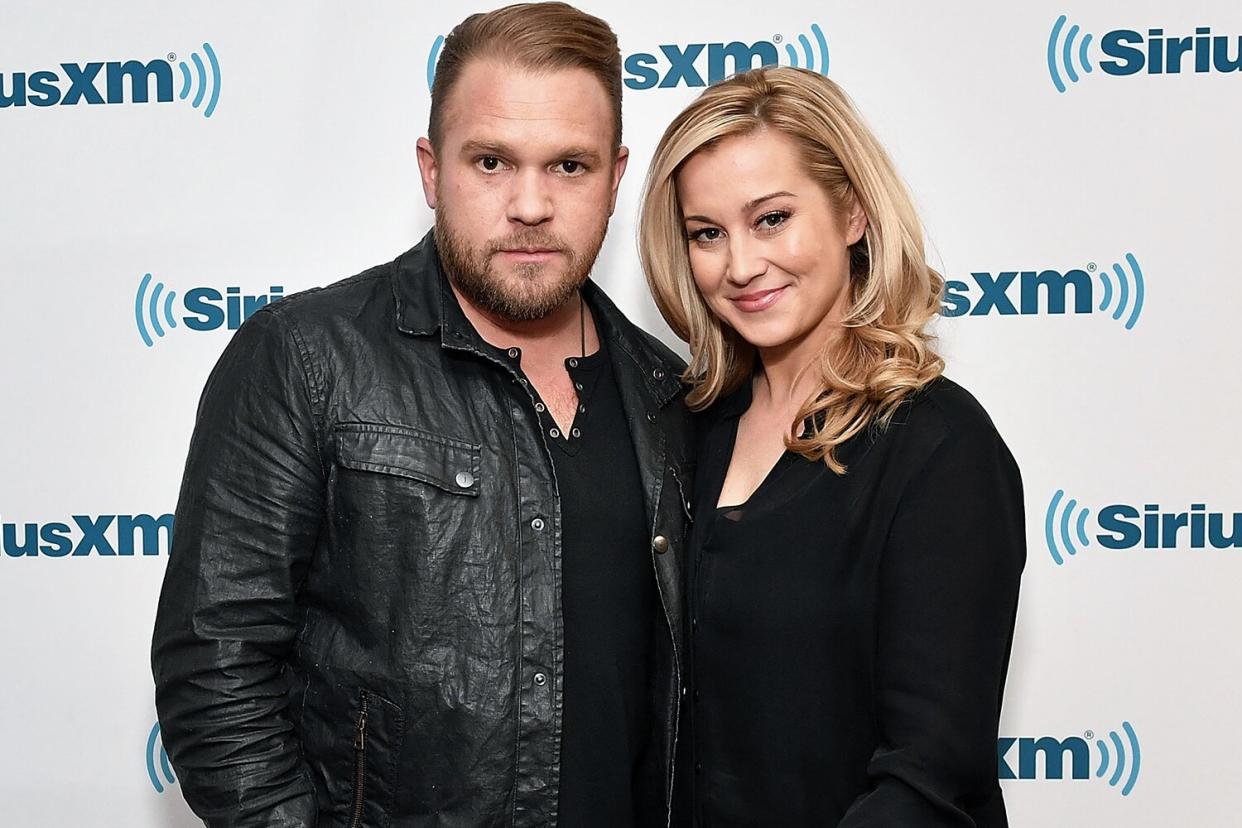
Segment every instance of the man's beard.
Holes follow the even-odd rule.
[[[603,242],[607,228],[606,218],[592,239],[580,250],[575,250],[562,239],[535,228],[526,229],[489,242],[482,249],[473,247],[452,229],[442,215],[437,217],[434,230],[437,249],[447,275],[454,287],[477,307],[501,319],[518,322],[543,319],[573,297],[588,278]],[[523,247],[555,250],[567,259],[563,275],[548,284],[542,278],[547,264],[523,264],[516,266],[512,280],[502,277],[493,266],[493,255],[503,250]]]

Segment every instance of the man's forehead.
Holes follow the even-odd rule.
[[[476,142],[515,142],[555,145],[608,144],[612,138],[612,108],[602,84],[593,74],[579,68],[535,70],[491,59],[478,59],[466,66],[445,103],[445,134],[452,133],[453,143]]]

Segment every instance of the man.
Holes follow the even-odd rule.
[[[211,826],[399,826],[668,825],[680,686],[682,560],[690,456],[677,357],[626,320],[587,276],[600,248],[629,153],[620,143],[620,59],[615,36],[605,23],[560,3],[514,6],[464,20],[445,41],[432,94],[429,136],[416,145],[424,190],[436,217],[434,231],[396,260],[330,286],[286,298],[254,314],[228,345],[204,390],[177,510],[175,539],[154,630],[153,664],[163,738],[190,806]]]

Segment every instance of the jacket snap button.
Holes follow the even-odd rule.
[[[658,535],[653,538],[652,547],[657,554],[663,554],[667,552],[669,547],[669,541],[664,535]]]
[[[541,531],[544,527],[544,521],[540,518],[537,517],[531,521],[531,527],[536,531]]]
[[[474,482],[474,476],[468,472],[463,471],[456,474],[455,481],[460,488],[468,488],[472,486]]]
[[[537,672],[533,677],[534,684],[541,687],[545,685],[547,681],[546,675],[542,672]]]
[[[665,372],[661,369],[655,369],[653,372],[653,377],[658,380],[662,380],[665,376]]]

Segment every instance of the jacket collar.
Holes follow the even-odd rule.
[[[415,247],[398,257],[392,276],[397,328],[405,334],[429,337],[439,331],[442,347],[459,347],[463,340],[471,342],[481,341],[479,336],[465,315],[441,267],[433,232],[429,231]],[[605,337],[632,361],[655,402],[662,407],[677,396],[681,389],[679,376],[683,368],[676,356],[653,337],[643,332],[627,319],[598,285],[589,279],[583,287],[584,298],[593,311],[601,337]]]

